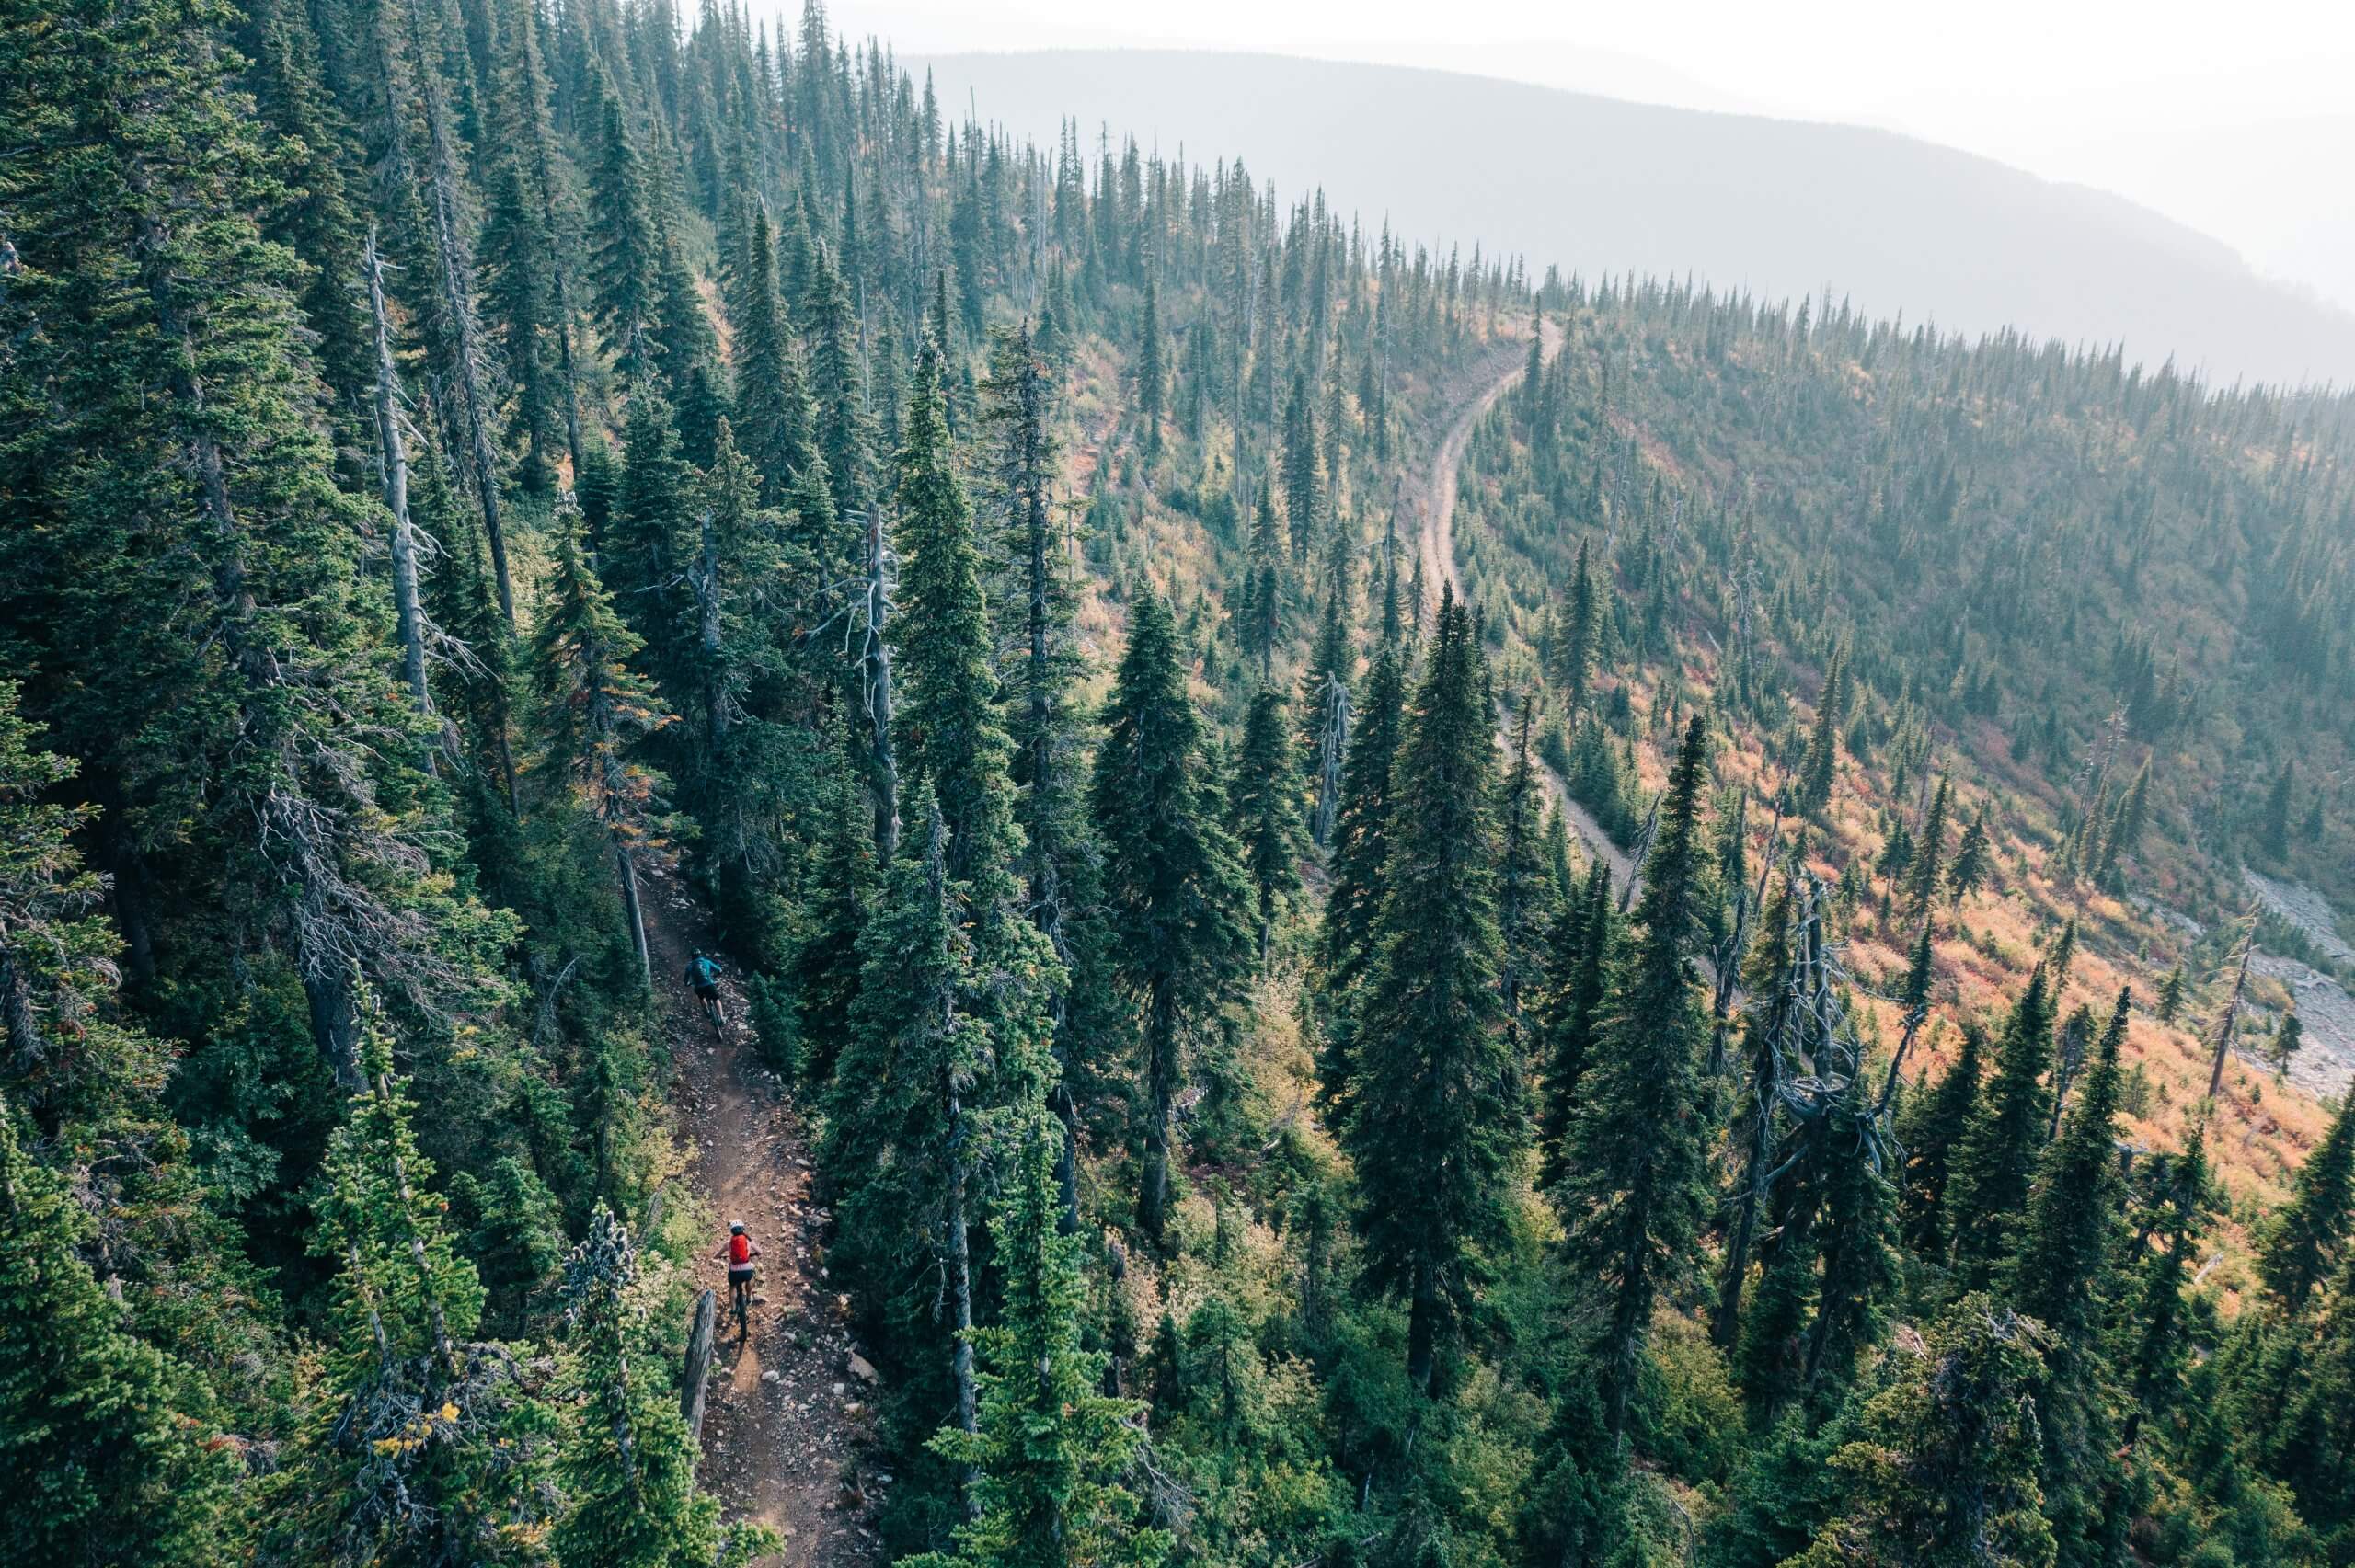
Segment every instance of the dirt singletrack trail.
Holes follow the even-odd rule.
[[[1426,584],[1445,583],[1460,601],[1465,596],[1454,555],[1453,522],[1462,460],[1477,422],[1526,375],[1525,362],[1517,356],[1511,367],[1486,385],[1464,406],[1440,442],[1422,488],[1421,515],[1417,542]],[[1614,886],[1625,896],[1637,871],[1633,858],[1613,842],[1589,811],[1569,796],[1561,780],[1539,763],[1557,807],[1588,850],[1610,867]],[[1541,322],[1545,360],[1551,362],[1565,342],[1559,325],[1550,319]],[[1512,740],[1507,728],[1499,729],[1499,745],[1510,752]]]
[[[748,1024],[744,994],[732,973],[722,983],[727,1028],[717,1036],[684,975],[697,944],[718,951],[707,910],[672,874],[655,869],[645,876],[642,899],[659,1007],[677,1070],[673,1095],[680,1128],[692,1140],[691,1181],[717,1225],[696,1265],[696,1283],[717,1290],[721,1316],[707,1385],[700,1478],[722,1501],[727,1519],[767,1523],[786,1535],[784,1554],[763,1561],[799,1568],[867,1568],[884,1560],[870,1513],[878,1490],[890,1482],[865,1453],[875,1394],[872,1368],[856,1356],[846,1321],[847,1301],[827,1281],[818,1248],[827,1216],[811,1205],[812,1161],[806,1127],[783,1084],[761,1066]],[[729,1309],[724,1265],[714,1256],[730,1220],[741,1220],[762,1249],[748,1337],[740,1344]]]

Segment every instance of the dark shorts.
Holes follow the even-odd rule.
[[[731,1265],[728,1271],[728,1278],[731,1288],[744,1284],[749,1284],[754,1277],[755,1270],[753,1265],[749,1264],[742,1265]]]
[[[720,990],[716,984],[710,985],[696,984],[694,988],[696,996],[701,1000],[707,1001],[717,1001],[720,996]]]

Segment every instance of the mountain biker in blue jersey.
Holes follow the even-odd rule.
[[[685,977],[717,1031],[723,1029],[725,1024],[720,985],[722,970],[718,960],[698,946],[685,967]]]

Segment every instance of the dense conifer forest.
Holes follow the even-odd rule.
[[[877,42],[661,0],[0,0],[0,1558],[17,1564],[1217,1566],[2355,1564],[2355,952],[2330,910],[2355,908],[2355,402],[2312,389],[2215,386],[2100,349],[1980,339],[1659,278],[1588,278],[1388,227],[1097,126],[1036,146],[956,114]],[[764,1247],[744,1331],[711,1322],[728,1220]],[[723,974],[712,1022],[680,965],[709,944]]]

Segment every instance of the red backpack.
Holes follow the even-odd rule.
[[[729,1256],[731,1266],[741,1266],[751,1262],[751,1242],[748,1234],[741,1233],[732,1234],[729,1243]]]

